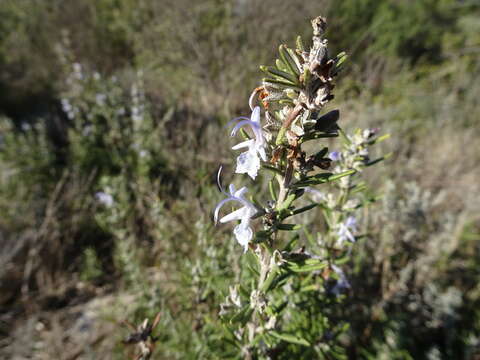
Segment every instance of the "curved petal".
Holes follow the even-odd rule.
[[[258,106],[256,106],[253,110],[250,118],[252,122],[257,123],[255,124],[260,125],[260,107]]]
[[[243,187],[241,188],[234,193],[235,198],[239,199],[243,199],[244,193],[245,195],[248,191],[249,190],[245,187]]]
[[[233,201],[237,201],[238,203],[238,200],[232,197],[231,197],[224,199],[218,203],[214,210],[214,222],[217,223],[219,213],[222,207],[228,202]]]
[[[238,122],[234,127],[231,132],[230,136],[235,136],[238,131],[239,130],[243,127],[243,126],[248,125],[252,128],[253,132],[254,130],[255,132],[254,127],[256,124],[249,119],[247,120],[243,120]]]
[[[232,123],[236,122],[240,120],[249,120],[251,119],[245,116],[239,116],[241,117],[237,117],[229,121],[225,126],[226,127],[230,127]]]
[[[241,208],[234,211],[227,215],[226,215],[219,220],[220,223],[224,223],[235,220],[241,220],[249,216],[248,209],[245,207],[241,207]]]

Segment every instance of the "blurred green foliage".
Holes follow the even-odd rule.
[[[297,34],[309,36],[309,19],[321,13],[329,18],[328,44],[334,52],[346,50],[351,59],[340,79],[337,102],[349,127],[376,125],[393,135],[389,146],[395,155],[386,168],[371,176],[372,183],[390,180],[380,207],[368,209],[363,226],[366,234],[348,272],[352,285],[347,305],[335,315],[350,323],[349,336],[342,340],[350,358],[393,359],[472,359],[480,353],[478,263],[480,234],[478,169],[480,163],[478,94],[480,90],[480,8],[477,1],[443,0],[400,1],[388,0],[301,1],[171,0],[90,0],[68,1],[4,0],[0,2],[0,232],[0,313],[17,312],[13,320],[1,320],[0,337],[7,339],[0,348],[7,358],[26,351],[41,357],[56,356],[49,347],[20,346],[6,329],[20,327],[33,314],[44,311],[68,311],[68,306],[48,308],[52,298],[71,306],[94,298],[68,295],[81,282],[97,288],[97,298],[110,292],[120,300],[97,311],[116,322],[126,319],[136,323],[161,311],[156,358],[229,358],[226,334],[218,326],[218,304],[223,301],[233,280],[247,277],[248,260],[223,229],[213,229],[209,213],[218,199],[212,175],[218,163],[226,163],[228,144],[224,125],[229,118],[248,112],[247,96],[259,81],[258,65],[270,63],[280,42],[292,44]],[[102,340],[110,346],[98,348],[97,357],[109,357],[113,347],[119,359],[130,351],[118,343],[125,331],[117,329],[113,336]],[[112,196],[112,204],[100,201],[99,192]],[[45,336],[25,330],[25,337]]]

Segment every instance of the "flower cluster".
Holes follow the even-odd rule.
[[[250,118],[244,116],[235,118],[230,121],[229,125],[234,124],[229,136],[235,137],[241,129],[249,128],[252,136],[232,147],[232,150],[247,149],[237,157],[235,173],[242,174],[247,174],[252,180],[256,179],[262,161],[267,162],[265,135],[261,125],[261,110],[259,106],[251,106],[252,112]],[[217,223],[220,210],[226,203],[231,201],[236,202],[242,207],[221,218],[218,222],[223,223],[236,220],[240,220],[240,224],[235,227],[233,232],[237,240],[244,248],[245,252],[248,250],[248,245],[253,237],[253,231],[250,225],[251,218],[258,212],[255,206],[243,196],[248,191],[245,186],[236,191],[234,184],[229,185],[229,194],[222,189],[220,179],[221,167],[217,177],[220,189],[227,197],[218,204],[214,211],[214,215],[215,223]]]

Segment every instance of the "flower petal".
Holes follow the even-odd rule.
[[[249,125],[252,129],[253,130],[256,124],[250,120],[242,120],[235,125],[231,132],[230,136],[235,136],[238,131],[239,130],[246,125]]]
[[[264,147],[262,146],[263,147],[259,147],[258,146],[257,151],[263,161],[266,162],[267,160],[267,159]]]
[[[260,125],[260,107],[258,106],[256,106],[253,110],[250,118],[252,122],[256,123],[256,124]]]
[[[214,221],[216,224],[218,220],[218,216],[221,209],[227,202],[232,201],[238,201],[238,200],[232,197],[231,197],[224,199],[218,203],[214,210]]]
[[[242,198],[245,196],[244,195],[248,192],[248,189],[246,187],[242,187],[234,193],[235,199],[236,197],[239,201],[246,200]]]
[[[342,157],[342,153],[338,151],[333,151],[329,154],[329,158],[333,161],[337,161],[341,160]]]
[[[254,145],[254,141],[255,140],[251,139],[240,143],[232,147],[233,150],[241,149],[242,148],[249,147],[249,148],[253,146]]]
[[[253,237],[253,232],[251,228],[249,227],[249,223],[241,221],[243,222],[241,223],[235,227],[233,232],[236,238],[240,245],[244,246],[244,251],[245,253],[248,249],[248,245],[250,241]]]
[[[219,220],[220,223],[224,223],[235,220],[241,220],[245,218],[249,218],[249,214],[248,210],[245,206],[241,208],[230,213],[231,214],[226,215]]]
[[[250,120],[249,118],[244,116],[239,116],[241,117],[237,117],[229,121],[226,126],[227,128],[231,126],[231,124],[240,120]]]
[[[240,174],[247,173],[254,181],[260,168],[260,160],[255,151],[248,151],[241,154],[237,157],[237,164],[235,172]]]

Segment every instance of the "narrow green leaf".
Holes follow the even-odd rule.
[[[277,225],[277,227],[278,230],[289,231],[293,231],[298,230],[302,228],[302,225],[298,224],[281,224]]]
[[[348,56],[345,52],[342,52],[338,54],[336,58],[337,58],[337,61],[336,66],[338,67],[340,66],[347,60]]]
[[[299,76],[302,70],[302,66],[299,58],[294,50],[287,47],[286,49],[291,58],[294,62],[295,65],[298,70],[298,74]]]
[[[268,83],[280,85],[285,88],[291,88],[299,90],[303,90],[300,87],[288,81],[274,78],[263,78],[262,81],[265,84],[270,84]]]
[[[322,132],[309,132],[300,138],[300,142],[303,143],[310,140],[313,140],[321,138],[329,138],[338,137],[338,133],[336,132],[326,132],[328,133]]]
[[[266,230],[260,230],[256,232],[254,238],[254,242],[262,242],[266,240],[270,237],[270,232]]]
[[[297,35],[296,42],[296,46],[299,51],[305,51],[305,47],[304,46],[303,41],[300,35],[298,37]]]
[[[270,90],[278,92],[283,91],[287,89],[291,89],[293,87],[288,85],[282,84],[269,82],[268,83],[267,78],[263,78],[262,80],[263,86]]]
[[[333,175],[328,178],[328,181],[334,181],[339,179],[343,177],[351,175],[357,172],[356,170],[352,169],[351,169],[338,174]]]
[[[312,204],[311,204],[298,209],[294,210],[292,215],[296,215],[312,209],[318,206],[318,204],[316,203]]]
[[[282,61],[286,64],[290,71],[298,76],[300,75],[300,71],[295,61],[292,57],[290,53],[288,52],[288,48],[284,45],[280,45],[279,49],[279,53]]]
[[[278,268],[276,267],[274,267],[270,272],[267,277],[260,290],[264,293],[270,290],[271,286],[278,275]]]
[[[297,197],[296,193],[294,192],[292,193],[290,193],[282,203],[278,204],[277,209],[279,212],[283,210],[288,209],[292,203]]]
[[[281,78],[278,80],[284,80],[292,83],[292,85],[298,85],[298,77],[294,75],[291,73],[283,71],[273,67],[261,66],[260,65],[260,69],[264,72],[270,75],[272,75]]]
[[[314,185],[328,182],[329,180],[333,175],[332,173],[320,173],[322,174],[318,174],[311,176],[307,177],[304,179],[296,183],[292,184],[292,186],[299,187],[310,185]]]
[[[275,189],[275,180],[273,179],[271,179],[268,184],[269,185],[269,189],[270,195],[274,201],[277,201],[277,195]]]
[[[275,64],[277,67],[279,69],[283,71],[287,71],[289,70],[287,66],[282,60],[278,59],[276,59]]]
[[[383,135],[367,143],[370,145],[376,144],[381,142],[390,138],[390,134],[387,134]]]
[[[275,331],[270,331],[269,334],[277,338],[278,339],[291,343],[304,346],[310,346],[310,343],[306,340],[300,337],[285,333],[279,333]]]
[[[368,167],[378,163],[387,159],[392,156],[392,153],[389,153],[381,157],[371,161],[364,165]]]
[[[327,262],[323,260],[319,259],[305,259],[307,260],[302,260],[298,262],[291,261],[287,261],[286,264],[286,268],[291,271],[296,272],[309,272],[322,269],[327,266]]]

